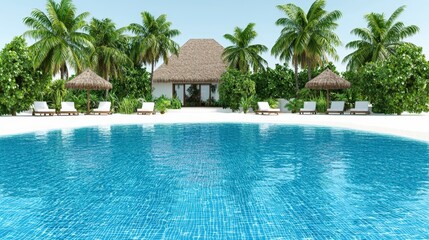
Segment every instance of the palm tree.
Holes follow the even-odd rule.
[[[35,68],[40,68],[45,72],[53,75],[59,72],[61,79],[67,79],[69,71],[68,64],[78,72],[81,72],[87,62],[87,53],[91,52],[93,48],[89,35],[81,31],[85,25],[85,18],[89,15],[88,11],[76,16],[76,9],[71,0],[61,0],[60,4],[52,0],[48,0],[46,7],[47,14],[38,9],[33,10],[30,17],[23,18],[24,23],[32,29],[25,32],[23,36],[29,36],[37,41],[29,48],[34,54],[33,64]]]
[[[247,72],[251,67],[254,73],[260,69],[264,69],[267,64],[266,60],[265,60],[259,55],[269,49],[265,46],[260,44],[256,44],[250,45],[252,41],[257,35],[256,31],[253,29],[255,25],[254,23],[250,23],[243,29],[236,27],[234,30],[234,34],[225,34],[223,37],[230,41],[233,45],[225,48],[222,55],[224,59],[228,64],[230,68],[235,68],[243,72]]]
[[[117,29],[114,23],[109,19],[104,19],[100,20],[93,18],[90,23],[85,29],[92,38],[93,44],[95,48],[93,53],[90,56],[90,64],[93,69],[106,80],[109,82],[110,76],[118,77],[121,72],[122,66],[132,63],[125,50],[126,50],[127,39],[123,34],[126,28]]]
[[[276,21],[276,25],[283,26],[280,36],[276,41],[271,51],[273,55],[287,62],[291,61],[294,67],[295,73],[296,90],[298,95],[299,88],[298,79],[298,65],[302,68],[307,67],[308,71],[308,79],[311,80],[311,70],[318,65],[327,62],[328,55],[338,60],[336,49],[341,43],[334,31],[338,25],[336,22],[341,16],[341,12],[337,10],[328,13],[325,9],[326,4],[325,0],[316,0],[311,6],[307,14],[299,7],[293,4],[279,5],[276,7],[286,14],[286,18],[281,18]]]
[[[172,23],[167,21],[167,16],[164,14],[156,18],[148,12],[141,12],[142,20],[143,20],[142,25],[136,23],[130,24],[129,29],[136,35],[133,39],[132,56],[133,61],[136,66],[140,66],[143,64],[151,64],[151,74],[150,81],[152,90],[154,66],[162,57],[164,63],[168,64],[168,58],[170,53],[178,55],[179,45],[171,39],[179,35],[180,31],[176,29],[170,29]]]
[[[404,10],[406,6],[402,6],[394,11],[394,13],[386,20],[384,14],[372,13],[365,15],[365,19],[367,22],[367,28],[355,28],[350,32],[362,39],[350,42],[345,46],[349,48],[357,49],[356,50],[344,58],[343,62],[348,62],[347,67],[350,70],[354,70],[363,66],[368,62],[374,62],[387,59],[390,55],[394,54],[396,49],[401,45],[407,43],[402,40],[415,34],[420,30],[416,25],[406,26],[401,22],[396,22],[397,19]]]

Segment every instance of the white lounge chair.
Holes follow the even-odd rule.
[[[355,104],[355,108],[351,109],[350,110],[350,114],[362,113],[363,114],[370,114],[369,107],[369,102],[367,101],[356,101]]]
[[[334,113],[344,114],[344,108],[345,102],[343,101],[333,101],[331,102],[331,106],[328,110],[327,108],[327,114]]]
[[[50,109],[45,101],[35,101],[33,105],[33,111],[32,115],[38,114],[46,116],[47,114],[50,115],[54,115],[55,113],[55,109]]]
[[[304,102],[304,107],[300,109],[299,115],[300,114],[308,113],[312,114],[316,114],[316,102],[310,101],[306,102]]]
[[[142,108],[138,109],[137,110],[137,114],[143,114],[141,115],[146,114],[144,115],[148,114],[150,115],[151,114],[156,114],[155,109],[154,111],[155,105],[155,103],[153,102],[143,102],[142,104]]]
[[[269,114],[276,114],[278,115],[280,111],[280,109],[275,109],[270,107],[268,103],[269,102],[258,102],[258,110],[254,112],[256,113],[254,114],[262,114],[262,115],[266,113]]]
[[[70,114],[76,115],[80,114],[79,113],[75,107],[75,106],[74,102],[61,102],[61,108],[59,112],[58,111],[58,115],[65,114],[72,115]]]
[[[111,106],[111,102],[100,102],[98,108],[92,110],[93,113],[96,114],[98,113],[99,115],[103,113],[110,114],[112,114],[111,109],[110,111]]]

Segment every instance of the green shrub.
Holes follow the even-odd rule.
[[[287,99],[295,96],[296,93],[295,86],[294,72],[286,66],[279,65],[277,64],[274,69],[268,68],[263,71],[259,71],[251,75],[251,79],[255,82],[255,87],[256,93],[260,99],[276,98],[285,98]]]
[[[145,68],[140,68],[126,67],[122,78],[111,78],[110,82],[112,83],[113,87],[110,92],[116,95],[119,100],[126,98],[132,98],[134,99],[143,98],[147,101],[150,101],[152,98],[150,86],[150,75]]]
[[[362,68],[359,71],[345,74],[351,77],[352,86],[360,97],[358,100],[369,100],[373,106],[373,111],[378,113],[393,114],[393,113],[400,114],[405,111],[416,113],[428,111],[429,93],[428,78],[429,80],[429,64],[422,52],[422,48],[414,46],[408,44],[404,44],[397,49],[394,55],[383,61],[367,64]]]
[[[300,99],[302,99],[306,101],[308,100],[317,98],[319,93],[319,90],[314,90],[306,88],[303,88],[299,90],[298,94]]]
[[[270,98],[266,100],[269,104],[271,108],[276,108],[280,107],[277,105],[279,104],[277,99],[271,98]]]
[[[39,97],[51,79],[48,75],[43,75],[41,71],[34,70],[32,62],[32,57],[27,47],[25,40],[21,37],[15,37],[10,43],[6,45],[0,53],[0,115],[7,114],[16,115],[17,112],[28,110],[38,96]],[[36,99],[40,101],[44,99]]]
[[[326,96],[324,96],[323,92],[320,92],[320,94],[319,98],[315,99],[316,101],[316,111],[320,113],[325,113],[327,109],[327,103]]]
[[[171,104],[170,108],[173,109],[181,109],[182,105],[180,100],[176,97],[173,97],[171,100]]]
[[[251,97],[242,97],[241,102],[240,100],[240,104],[242,108],[244,113],[247,113],[250,107],[253,107],[251,108],[255,109],[256,102],[254,96],[249,96]]]
[[[139,102],[137,99],[133,98],[124,98],[119,102],[118,112],[124,114],[131,114],[135,112],[136,112],[137,107],[138,109]]]
[[[286,106],[292,113],[296,113],[300,111],[300,110],[303,106],[304,105],[304,101],[300,99],[292,99],[286,104],[285,108]]]
[[[235,111],[239,109],[243,97],[244,99],[251,97],[255,95],[255,83],[250,78],[250,73],[243,73],[237,70],[233,69],[229,69],[226,73],[222,74],[221,81],[219,88],[219,95],[221,103],[224,108],[228,107]]]
[[[114,112],[119,112],[118,108],[119,110],[120,101],[116,94],[113,92],[109,92],[108,101],[112,102],[111,103],[111,110]]]
[[[68,93],[68,91],[65,87],[65,80],[57,80],[50,82],[47,88],[46,93],[46,99],[47,101],[52,103],[52,105],[58,112],[61,108],[61,103],[65,98]]]
[[[166,97],[163,94],[162,96],[155,100],[155,109],[159,111],[162,114],[164,114],[171,105],[171,100]]]

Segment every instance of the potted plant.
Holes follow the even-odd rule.
[[[253,100],[255,99],[254,96],[249,96],[251,97],[242,97],[240,103],[241,106],[244,113],[246,114],[254,104],[255,101]]]
[[[171,105],[171,101],[168,99],[164,97],[161,97],[157,99],[155,103],[155,108],[162,114],[164,114],[170,106]]]
[[[299,112],[300,108],[304,107],[303,106],[303,101],[299,99],[291,99],[286,105],[285,107],[289,108],[287,109],[289,110],[293,113]]]

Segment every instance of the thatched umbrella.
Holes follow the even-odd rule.
[[[65,85],[66,88],[70,88],[77,89],[87,90],[87,112],[89,115],[90,109],[90,90],[103,90],[110,89],[112,88],[112,84],[101,77],[89,69],[86,69],[85,71],[80,74],[70,81],[68,81]]]
[[[327,90],[327,105],[329,106],[330,99],[329,95],[329,91],[332,89],[343,89],[348,88],[352,85],[351,84],[350,82],[342,78],[333,72],[329,69],[326,69],[326,70],[310,81],[306,83],[305,87],[308,88],[312,89]]]

